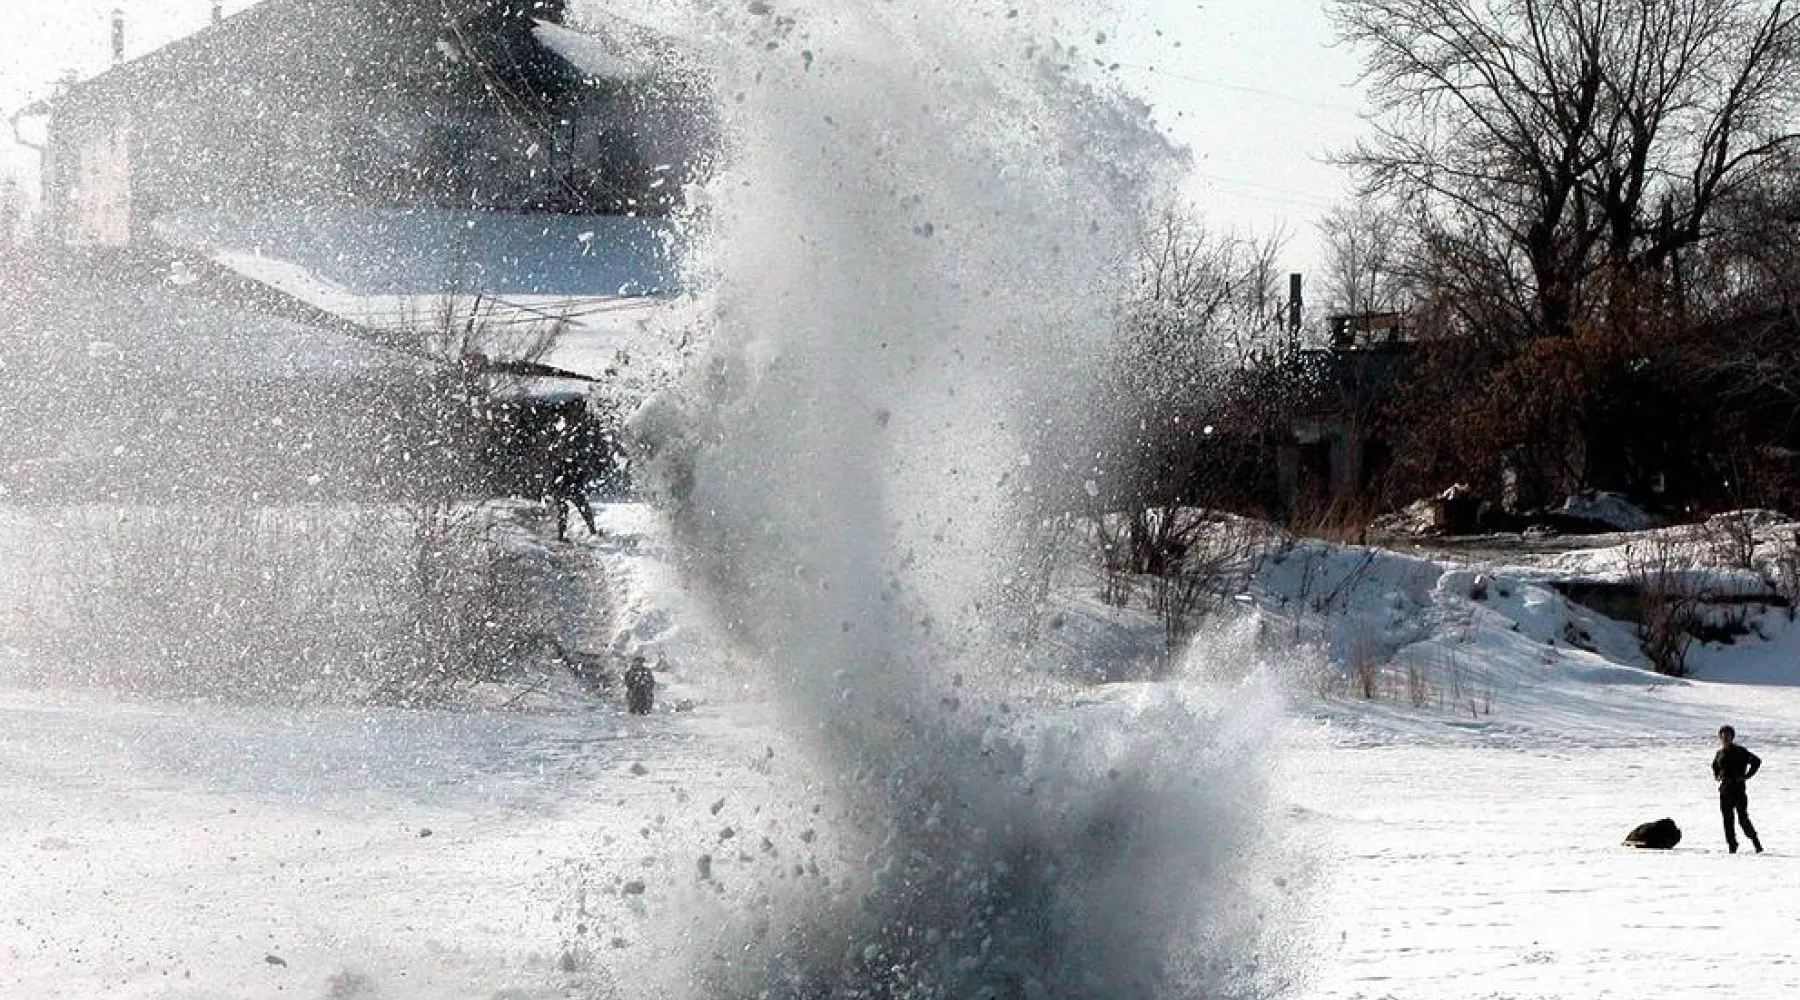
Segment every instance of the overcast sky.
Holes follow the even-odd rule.
[[[1330,27],[1319,0],[1141,0],[1139,23],[1121,26],[1109,56],[1120,61],[1119,79],[1149,98],[1165,130],[1195,152],[1195,172],[1188,193],[1211,226],[1263,233],[1282,227],[1290,237],[1285,267],[1316,271],[1316,219],[1346,193],[1346,179],[1322,158],[1354,140],[1359,128],[1355,57],[1331,44]],[[0,0],[0,112],[7,118],[27,100],[47,94],[56,79],[67,72],[87,77],[104,69],[109,62],[111,10],[125,11],[127,57],[139,55],[208,23],[212,0]],[[0,178],[10,176],[35,189],[35,154],[12,144],[10,130],[0,134]],[[255,0],[224,0],[227,15],[251,5]]]

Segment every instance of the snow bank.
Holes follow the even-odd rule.
[[[1663,519],[1651,513],[1619,493],[1596,490],[1585,490],[1568,497],[1553,513],[1602,525],[1617,531],[1640,531],[1658,527],[1665,523]]]

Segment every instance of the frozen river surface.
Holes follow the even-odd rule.
[[[1752,812],[1769,854],[1726,854],[1708,768],[1711,746],[1692,739],[1685,744],[1571,748],[1407,746],[1351,749],[1309,758],[1313,781],[1300,795],[1327,829],[1329,889],[1318,897],[1327,946],[1310,998],[1429,998],[1778,997],[1800,995],[1800,963],[1789,933],[1800,884],[1800,769],[1791,764],[1800,748],[1761,746],[1768,767],[1752,784]],[[1666,815],[1677,819],[1685,838],[1675,852],[1635,851],[1618,845],[1633,825]]]
[[[325,712],[122,703],[86,695],[4,691],[0,708],[0,997],[165,998],[357,997],[518,998],[610,995],[619,963],[643,948],[644,905],[663,884],[693,879],[693,860],[676,848],[682,824],[754,823],[760,798],[780,794],[757,761],[769,752],[756,726],[705,711],[642,720],[602,713],[541,716],[407,712]],[[1745,735],[1768,763],[1752,787],[1752,809],[1771,852],[1763,856],[1725,854],[1707,769],[1711,748],[1704,732],[1588,741],[1519,732],[1433,739],[1298,722],[1282,756],[1283,813],[1318,853],[1311,914],[1319,944],[1304,998],[1778,997],[1800,992],[1800,966],[1786,931],[1800,893],[1800,725],[1777,730],[1786,693],[1738,689],[1705,711],[1753,698],[1761,708]],[[1687,834],[1678,851],[1625,851],[1617,842],[1633,824],[1670,814]]]
[[[583,905],[582,890],[656,877],[664,860],[645,845],[695,797],[729,784],[739,793],[756,775],[739,763],[728,725],[693,726],[684,717],[538,716],[381,711],[309,711],[128,704],[87,697],[5,691],[0,700],[0,998],[509,997],[561,996],[600,973],[602,953],[634,945],[628,906]]]

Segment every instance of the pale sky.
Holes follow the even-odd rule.
[[[1290,237],[1283,267],[1309,273],[1309,299],[1318,293],[1316,219],[1346,194],[1347,180],[1322,157],[1353,142],[1360,127],[1355,57],[1331,44],[1330,28],[1320,0],[1137,0],[1138,22],[1119,26],[1106,57],[1119,61],[1118,80],[1148,97],[1165,131],[1195,152],[1195,171],[1187,194],[1211,227],[1264,234],[1281,227]],[[127,20],[126,55],[133,58],[208,23],[211,0],[0,0],[0,118],[7,118],[28,100],[47,95],[56,79],[67,71],[89,77],[109,63],[111,10],[123,10]],[[0,133],[0,175],[35,190],[35,153],[14,144],[9,127]],[[255,0],[224,0],[227,15],[251,5]]]
[[[1310,273],[1316,269],[1316,220],[1349,193],[1349,178],[1323,158],[1352,144],[1361,132],[1358,62],[1352,52],[1332,44],[1331,28],[1320,0],[1145,0],[1149,25],[1125,37],[1130,49],[1109,55],[1122,63],[1119,79],[1148,97],[1165,132],[1194,151],[1195,165],[1188,195],[1210,225],[1263,234],[1280,227],[1290,236],[1285,266]]]

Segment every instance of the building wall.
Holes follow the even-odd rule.
[[[619,100],[602,92],[585,95],[549,116],[522,115],[479,87],[465,85],[425,88],[405,81],[356,78],[327,82],[279,79],[244,81],[226,103],[186,93],[160,102],[148,116],[156,131],[144,136],[135,182],[145,198],[159,207],[300,201],[317,204],[422,204],[446,207],[597,212],[623,211],[648,182],[648,166]]]
[[[74,246],[122,247],[131,241],[133,230],[134,194],[133,190],[134,138],[129,115],[88,119],[75,122],[55,138],[49,154],[54,194],[52,225],[61,242]]]
[[[58,173],[44,185],[54,229],[66,243],[121,245],[161,213],[180,209],[272,204],[397,205],[590,213],[655,213],[660,207],[656,190],[674,191],[678,183],[651,188],[666,143],[652,143],[645,132],[643,95],[615,82],[582,82],[567,65],[546,54],[522,70],[523,55],[482,66],[444,41],[438,21],[395,24],[378,19],[372,9],[351,5],[327,31],[310,21],[285,25],[271,19],[260,36],[221,35],[159,63],[154,56],[80,88],[58,106],[50,131]],[[536,45],[514,25],[501,48]],[[519,80],[496,79],[497,65],[522,73]]]

